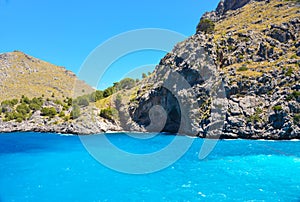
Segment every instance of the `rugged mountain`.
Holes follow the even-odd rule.
[[[122,115],[128,113],[134,122],[144,130],[153,131],[175,132],[204,137],[218,138],[220,136],[224,138],[250,138],[283,139],[300,138],[300,35],[300,15],[299,2],[295,1],[269,0],[252,1],[248,0],[225,0],[220,3],[215,11],[204,14],[198,26],[197,33],[175,47],[173,51],[167,54],[156,68],[152,76],[143,81],[140,88],[136,92],[136,96],[129,104],[127,113],[126,109],[126,103],[120,107]],[[126,126],[131,125],[127,115],[127,119],[123,117]],[[137,126],[133,124],[135,131]]]
[[[93,91],[93,89],[82,81],[78,80],[75,74],[63,68],[38,59],[18,51],[6,53],[0,55],[0,101],[8,99],[19,98],[24,95],[30,98],[43,96],[46,97],[52,97],[53,93],[56,98],[71,97],[82,95]],[[77,89],[78,92],[72,92]],[[76,84],[76,88],[73,88]]]

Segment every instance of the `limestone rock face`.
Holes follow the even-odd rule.
[[[251,1],[252,0],[225,0],[224,3],[224,11],[223,13],[229,10],[235,10],[242,7]]]
[[[219,134],[223,138],[280,139],[300,138],[300,72],[299,43],[300,23],[299,4],[290,2],[284,2],[280,0],[269,1],[265,0],[226,0],[220,2],[216,10],[212,12],[205,13],[202,18],[211,19],[215,24],[215,33],[209,34],[200,31],[185,41],[180,43],[169,53],[163,58],[151,77],[144,80],[141,89],[137,94],[135,102],[130,104],[130,116],[136,124],[149,131],[175,132],[203,137],[218,138]],[[278,21],[285,9],[290,9],[290,14],[285,14],[284,20]],[[246,13],[254,13],[250,19],[242,19],[247,17]],[[275,18],[267,15],[276,11]],[[259,14],[255,14],[260,8],[264,9]]]
[[[216,59],[216,52],[211,38],[203,34],[198,34],[177,45],[171,53],[167,54],[156,68],[152,78],[148,78],[144,84],[149,86],[146,92],[139,91],[136,99],[137,103],[130,106],[130,113],[132,118],[137,124],[144,126],[149,131],[180,133],[192,135],[198,135],[205,130],[206,124],[204,122],[200,124],[201,120],[199,109],[208,99],[212,87],[222,80],[217,72]],[[154,124],[157,119],[165,123],[161,128],[158,123]],[[203,112],[207,112],[210,109],[203,105]],[[166,117],[164,120],[158,117]],[[154,125],[158,126],[155,128],[151,127]],[[160,106],[154,110],[155,106]]]
[[[250,3],[254,1],[258,1],[259,2],[264,1],[268,3],[270,1],[268,0],[221,0],[216,9],[216,10],[210,12],[206,12],[202,17],[202,18],[207,19],[209,19],[213,21],[217,21],[223,17],[226,13],[227,11],[231,11],[236,10],[243,7],[249,3]]]

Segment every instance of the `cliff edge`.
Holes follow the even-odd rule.
[[[295,1],[267,0],[254,1],[246,0],[241,1],[231,0],[220,1],[217,10],[203,15],[197,28],[197,33],[175,47],[173,51],[167,54],[156,68],[152,76],[143,81],[141,87],[136,93],[136,99],[129,104],[129,113],[133,121],[143,128],[149,131],[175,132],[209,138],[239,138],[262,139],[285,139],[300,138],[300,36],[300,17],[299,2]],[[211,132],[218,122],[219,130]],[[162,120],[155,124],[150,123],[156,120]],[[215,104],[213,100],[219,100]],[[218,106],[220,110],[216,113]],[[162,121],[164,125],[159,125]],[[213,88],[217,88],[218,92]]]

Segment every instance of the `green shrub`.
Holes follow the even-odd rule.
[[[115,88],[114,87],[110,87],[106,89],[105,89],[103,93],[103,97],[105,98],[110,96],[115,93]]]
[[[98,90],[88,95],[87,96],[88,100],[91,102],[95,102],[104,98],[103,93],[103,91]]]
[[[28,114],[30,111],[30,109],[28,105],[24,103],[23,103],[19,105],[18,105],[16,109],[17,112],[24,115]]]
[[[289,67],[286,73],[285,72],[285,76],[291,76],[294,72],[293,68]]]
[[[116,117],[118,113],[119,112],[115,109],[110,107],[109,108],[103,109],[100,111],[100,116],[103,118],[111,120],[114,120],[114,117]]]
[[[74,120],[75,119],[77,119],[80,115],[80,107],[79,106],[75,104],[73,107],[73,108],[70,114],[70,118]]]
[[[300,97],[300,92],[298,91],[293,91],[293,93],[292,94],[295,99],[298,99],[296,98]]]
[[[248,69],[246,65],[244,65],[240,67],[236,70],[239,71],[247,71]]]
[[[208,19],[201,19],[201,20],[197,26],[197,32],[203,32],[207,34],[213,33],[215,28],[215,26],[214,22]]]
[[[27,117],[28,119],[32,117],[33,113],[31,111],[28,115],[27,113]],[[25,118],[26,118],[26,117],[25,116]]]
[[[130,89],[134,87],[136,83],[136,80],[130,78],[127,78],[123,79],[119,82],[115,82],[113,86],[106,88],[104,91],[98,90],[90,94],[76,98],[77,99],[73,102],[76,104],[82,106],[87,106],[88,104],[88,102],[96,102],[104,98],[106,98],[112,95],[118,91],[126,89]],[[145,77],[147,77],[146,73],[145,75],[144,73]]]
[[[89,106],[89,101],[88,97],[84,96],[82,96],[78,98],[78,105],[81,106]]]
[[[298,99],[300,96],[300,92],[298,91],[293,91],[292,93],[287,96],[286,100],[289,101],[294,99]]]
[[[96,101],[100,100],[104,98],[103,91],[101,91],[97,90],[95,93],[95,99]]]
[[[24,120],[22,118],[18,118],[17,117],[16,122],[20,123]]]
[[[294,124],[295,124],[299,125],[300,123],[300,114],[295,114],[293,120],[294,120]]]
[[[262,114],[263,112],[264,111],[260,108],[256,108],[256,112],[254,113],[258,114]]]
[[[250,40],[250,38],[246,37],[239,37],[239,39],[243,42],[249,42]]]
[[[65,114],[62,110],[59,114],[59,118],[60,116],[61,118],[65,117]]]
[[[147,77],[146,73],[142,73],[142,77],[143,79],[147,78]]]
[[[255,123],[257,122],[261,122],[262,120],[260,116],[263,112],[264,111],[260,108],[256,108],[255,111],[255,113],[247,118],[247,122]]]
[[[81,106],[88,106],[89,104],[89,95],[87,95],[78,97],[74,100],[73,99],[73,104],[75,104]]]
[[[40,110],[42,107],[42,106],[35,103],[30,103],[29,106],[30,109],[34,111]]]
[[[3,120],[8,121],[10,121],[16,119],[14,118],[18,118],[16,116],[16,112],[8,112],[6,113],[5,114],[5,119]]]
[[[64,101],[68,106],[72,106],[73,102],[73,100],[74,99],[70,98],[67,97]]]
[[[66,116],[62,119],[64,119],[64,121],[69,121],[70,120],[70,116]]]
[[[69,106],[66,104],[63,105],[63,110],[66,111],[68,110],[70,106]]]
[[[88,95],[89,102],[96,102],[96,92],[94,92]]]
[[[53,107],[44,107],[43,109],[42,107],[41,114],[43,116],[48,116],[49,118],[53,118],[56,114],[57,116],[57,112],[55,108]]]
[[[293,95],[292,94],[288,94],[290,95],[287,95],[286,99],[287,101],[291,101],[293,99]]]
[[[1,113],[5,113],[9,111],[9,107],[5,106],[4,106],[2,107],[1,108]]]
[[[1,105],[0,112],[1,110],[0,114],[3,113],[5,113],[11,111],[18,102],[18,101],[17,99],[13,99],[11,100],[5,100],[1,102]]]
[[[245,59],[243,58],[245,57],[241,54],[237,57],[241,60]]]
[[[258,114],[254,114],[254,115],[249,116],[247,120],[247,122],[256,123],[256,122],[260,122],[261,120],[260,116]]]
[[[119,82],[114,83],[114,86],[113,86],[115,89],[117,91],[125,89],[130,89],[134,87],[136,82],[135,81],[135,80],[130,78],[126,78],[124,79],[123,79]]]
[[[11,100],[5,100],[1,102],[1,106],[6,107],[8,106],[13,107],[17,104],[18,104],[18,100],[17,99],[13,99]]]
[[[59,105],[63,106],[63,105],[62,101],[61,101],[57,99],[53,102],[57,105]]]
[[[231,45],[230,45],[226,48],[230,51],[234,51],[235,49],[235,47]]]
[[[25,115],[21,113],[15,112],[17,111],[11,111],[13,112],[9,112],[5,113],[5,117],[4,121],[9,121],[16,120],[18,122],[23,122],[21,121],[26,120],[26,115]]]
[[[18,104],[18,99],[13,99],[11,100],[10,101],[12,106],[16,106],[14,105]]]
[[[22,95],[21,100],[20,98],[20,103],[30,104],[30,99],[26,96]]]
[[[42,106],[43,104],[43,98],[40,97],[38,98],[35,97],[29,102],[32,103]]]
[[[275,105],[277,106],[273,106],[273,110],[276,111],[282,111],[283,110],[281,105]]]

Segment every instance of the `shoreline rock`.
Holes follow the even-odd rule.
[[[63,128],[60,130],[54,130],[50,128],[45,127],[43,128],[38,128],[26,129],[26,130],[16,127],[15,129],[11,130],[2,130],[0,131],[0,135],[2,134],[6,134],[20,132],[26,132],[47,133],[51,133],[59,135],[59,134],[66,135],[82,136],[91,135],[95,135],[104,134],[109,133],[107,134],[120,133],[146,133],[141,131],[136,131],[112,130],[97,132],[83,132],[71,131],[73,130],[68,131]],[[300,140],[300,137],[288,138],[277,137],[271,136],[253,136],[246,138],[241,137],[235,134],[225,133],[226,134],[222,134],[220,138],[203,137],[197,136],[197,138],[205,139],[209,139],[230,140],[237,140],[239,139],[244,140],[272,140],[276,141],[287,140]],[[181,135],[183,136],[196,137],[184,134],[167,133],[167,135]],[[166,132],[161,132],[162,135]]]

